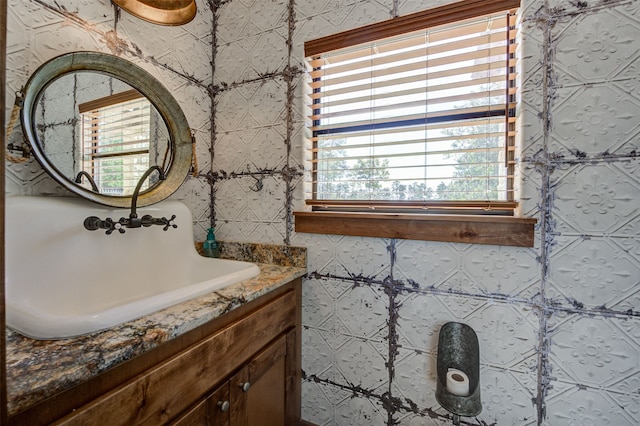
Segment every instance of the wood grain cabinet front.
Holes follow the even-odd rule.
[[[170,424],[173,426],[227,426],[230,424],[229,407],[229,384],[225,383],[217,389],[210,395],[199,402],[185,413],[179,416],[175,421]],[[227,405],[223,405],[223,401],[227,401]],[[220,405],[216,406],[219,401]]]
[[[287,354],[287,340],[295,339],[294,330],[281,336],[263,350],[219,387],[170,424],[174,426],[285,426],[292,423],[287,423],[287,366],[293,354]]]
[[[244,426],[287,426],[300,424],[300,278],[241,307],[206,325],[191,331],[177,339],[153,350],[138,360],[133,359],[120,367],[10,419],[9,425],[115,425]],[[97,396],[87,396],[87,392],[95,392]]]

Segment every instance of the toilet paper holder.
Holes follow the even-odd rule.
[[[454,322],[450,322],[443,325],[439,333],[437,363],[437,381],[436,398],[442,407],[454,414],[454,423],[459,424],[459,416],[477,416],[482,410],[480,391],[480,378],[479,345],[477,335],[471,327],[465,324]],[[446,386],[448,369],[456,369],[462,371],[468,376],[469,386],[469,394],[465,396],[460,396],[449,392]]]

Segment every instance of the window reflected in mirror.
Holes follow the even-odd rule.
[[[149,167],[150,143],[152,129],[157,132],[157,117],[152,117],[150,102],[136,91],[132,90],[103,98],[78,106],[82,122],[82,170],[91,176],[100,193],[110,195],[131,195],[141,177]],[[141,190],[148,189],[149,183],[145,181]],[[83,186],[90,188],[90,182],[83,182]]]

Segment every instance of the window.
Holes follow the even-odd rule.
[[[516,96],[516,9],[520,1],[471,0],[433,9],[305,43],[311,85],[313,193],[307,203],[316,210],[398,212],[423,211],[510,214],[517,205],[514,193]]]
[[[131,90],[78,105],[82,120],[82,170],[92,176],[100,192],[104,194],[128,196],[132,194],[139,180],[149,167],[149,154],[151,123],[151,103],[136,90]],[[142,188],[146,189],[150,183],[146,181]]]
[[[515,173],[517,92],[516,51],[516,12],[520,0],[466,0],[306,42],[305,53],[309,65],[312,132],[312,195],[306,202],[313,211],[294,212],[296,232],[532,247],[536,219],[517,216]]]

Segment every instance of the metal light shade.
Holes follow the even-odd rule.
[[[152,23],[164,25],[181,25],[190,22],[195,16],[197,8],[194,0],[112,0],[113,3],[126,11],[139,18]]]

